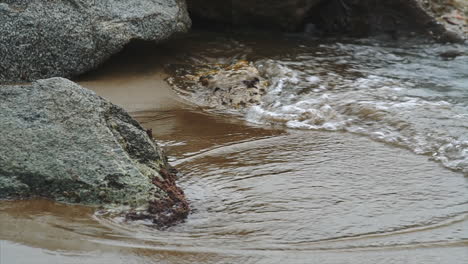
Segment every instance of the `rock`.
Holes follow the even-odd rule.
[[[0,149],[0,199],[19,199],[35,197],[42,197],[68,203],[75,203],[112,209],[120,208],[132,216],[139,214],[151,219],[159,226],[171,224],[187,216],[189,208],[182,191],[175,185],[175,176],[160,148],[147,134],[145,130],[121,108],[103,99],[91,91],[63,78],[54,78],[38,81],[30,85],[8,86],[0,86],[0,141],[3,145]]]
[[[365,37],[371,35],[386,34],[396,39],[402,36],[416,34],[430,36],[442,42],[462,42],[467,37],[468,23],[466,18],[468,7],[467,2],[463,0],[396,0],[392,1],[384,0],[263,0],[253,1],[241,0],[237,1],[227,0],[187,0],[191,12],[195,20],[200,18],[210,20],[215,24],[220,22],[235,25],[255,25],[272,29],[301,30],[313,35],[332,34]]]
[[[243,109],[250,106],[260,104],[261,97],[266,94],[269,85],[267,80],[262,77],[258,69],[251,63],[244,60],[240,60],[230,65],[208,65],[208,69],[200,69],[198,73],[194,75],[189,74],[175,78],[169,78],[168,81],[177,91],[184,87],[188,87],[188,89],[198,91],[195,93],[187,93],[191,96],[195,96],[195,98],[189,98],[189,101],[193,101],[197,104],[207,107],[216,108],[222,108]],[[183,91],[182,94],[188,94]]]
[[[449,51],[442,52],[438,54],[440,57],[446,60],[451,60],[456,58],[456,57],[465,55],[466,54],[462,51],[456,50],[447,50]]]
[[[290,30],[295,30],[303,21],[310,10],[323,0],[258,0],[254,1],[248,0],[187,0],[188,5],[192,16],[200,18],[223,22],[224,23],[238,25],[253,25],[274,28],[278,28]]]
[[[454,0],[398,0],[394,1],[378,0],[328,0],[319,5],[316,9],[311,12],[308,18],[308,22],[316,25],[324,31],[328,33],[336,33],[355,36],[364,36],[386,34],[397,40],[401,36],[416,35],[422,35],[431,37],[442,42],[463,42],[467,35],[454,31],[444,23],[439,22],[438,15],[432,9],[432,3],[439,2],[447,3]]]
[[[142,40],[158,42],[165,40],[178,33],[187,31],[191,24],[184,0],[141,0],[137,1],[129,0],[75,0],[61,1],[39,0],[32,1],[16,0],[7,0],[0,3],[0,82],[9,83],[52,77],[70,77],[75,76],[95,68],[112,55],[119,51],[132,40]]]
[[[441,37],[443,41],[444,40],[450,42],[460,42],[468,38],[468,1],[464,0],[419,0],[420,4],[438,23],[438,24],[442,25],[445,31]]]

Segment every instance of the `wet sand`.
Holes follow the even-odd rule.
[[[166,49],[154,51],[152,43],[139,43],[126,49],[118,55],[112,58],[97,70],[79,77],[76,81],[83,86],[95,91],[95,92],[116,104],[123,107],[131,113],[139,111],[157,111],[176,109],[184,106],[168,85],[165,80],[168,76],[164,70],[164,64],[171,58],[164,54],[171,51],[165,50]],[[140,52],[140,49],[153,51],[148,53]]]

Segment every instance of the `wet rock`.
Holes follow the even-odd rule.
[[[442,40],[445,40],[449,42],[461,42],[460,38],[461,39],[466,40],[468,37],[468,1],[462,0],[419,0],[420,3],[427,12],[445,29],[445,33],[441,36]]]
[[[459,56],[463,56],[465,53],[461,51],[457,50],[450,50],[443,52],[439,53],[439,56],[444,59],[449,60],[454,59]]]
[[[423,35],[431,37],[442,42],[463,42],[467,35],[461,30],[454,31],[454,27],[450,26],[439,18],[443,12],[434,8],[437,2],[443,5],[447,6],[447,10],[454,10],[448,7],[455,0],[399,0],[393,1],[377,0],[329,0],[323,2],[312,11],[306,21],[316,25],[323,31],[334,34],[342,34],[356,36],[364,36],[384,34],[389,35],[392,39],[397,39],[402,36],[415,35]],[[466,21],[458,21],[465,24],[459,27],[466,27]],[[467,4],[463,4],[466,8]]]
[[[193,75],[189,74],[176,79],[172,78],[167,79],[172,86],[180,86],[198,90],[196,94],[197,98],[191,99],[200,105],[215,108],[229,108],[240,109],[254,105],[260,104],[261,98],[266,92],[269,85],[267,80],[262,77],[258,69],[251,63],[241,60],[230,65],[211,65],[211,70],[201,69],[197,74]]]
[[[178,33],[187,31],[191,23],[183,0],[142,0],[138,1],[128,0],[78,0],[60,1],[38,0],[34,1],[14,0],[8,0],[0,2],[0,82],[7,83],[23,81],[30,81],[42,78],[55,77],[71,77],[88,71],[96,67],[112,55],[119,51],[132,40],[163,41]]]
[[[121,108],[105,100],[94,93],[70,81],[60,78],[35,81],[32,85],[8,86],[0,86],[0,154],[0,199],[19,199],[35,197],[43,197],[66,203],[76,203],[130,212],[129,215],[137,212],[145,214],[159,225],[167,225],[183,219],[190,211],[182,191],[176,186],[174,173],[158,145],[150,138],[145,130]],[[160,204],[158,211],[153,209],[155,203]]]
[[[177,186],[175,182],[176,178],[176,175],[172,168],[162,168],[158,171],[163,177],[162,179],[157,177],[153,178],[152,183],[159,188],[165,191],[167,195],[162,199],[154,199],[150,201],[148,209],[144,211],[131,210],[125,217],[130,220],[151,220],[159,227],[164,227],[169,226],[181,220],[186,218],[189,210],[188,204],[185,198],[184,192],[179,188]]]

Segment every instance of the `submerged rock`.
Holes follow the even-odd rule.
[[[441,58],[448,60],[455,59],[456,57],[465,55],[465,53],[461,51],[457,50],[447,50],[449,51],[442,52],[438,54]]]
[[[257,68],[251,63],[241,60],[230,65],[211,65],[211,69],[200,69],[195,75],[188,74],[179,78],[168,78],[169,83],[179,91],[184,88],[192,90],[196,89],[198,93],[190,93],[190,95],[195,95],[198,97],[190,100],[195,101],[197,104],[214,108],[228,108],[241,109],[250,106],[260,104],[261,97],[265,94],[269,86],[268,81],[263,78]]]
[[[152,219],[154,223],[161,226],[171,224],[187,216],[189,208],[182,191],[175,185],[175,175],[158,145],[150,138],[145,130],[121,108],[101,98],[93,92],[65,79],[59,78],[36,81],[31,85],[9,86],[0,86],[0,143],[0,199],[18,199],[34,197],[43,197],[62,202],[98,206],[109,209],[116,208],[129,212],[129,216],[140,214]]]
[[[129,0],[81,0],[59,1],[37,0],[33,1],[15,0],[7,0],[0,3],[0,82],[7,82],[30,81],[38,79],[58,76],[65,77],[75,76],[95,68],[112,55],[119,51],[132,40],[163,41],[177,33],[187,31],[191,24],[184,0],[141,0],[137,1]]]

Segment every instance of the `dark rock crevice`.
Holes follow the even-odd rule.
[[[462,42],[467,37],[467,19],[459,19],[455,22],[448,20],[452,24],[459,23],[453,27],[440,21],[440,17],[444,17],[445,12],[458,9],[453,0],[395,0],[391,1],[381,0],[290,0],[279,1],[271,0],[247,1],[233,1],[229,0],[219,1],[187,0],[189,4],[189,10],[196,25],[232,30],[239,30],[246,27],[253,27],[270,30],[291,31],[301,31],[321,37],[329,35],[340,36],[363,37],[386,34],[395,39],[401,36],[425,36],[441,42]],[[436,1],[438,7],[444,6],[438,2],[446,3],[444,8],[433,8]]]
[[[235,26],[239,26],[245,28],[257,28],[273,30],[279,30],[294,31],[304,18],[310,9],[323,0],[258,0],[254,1],[242,0],[237,1],[227,0],[187,0],[189,12],[196,25],[201,25],[205,27],[219,27],[220,24],[229,28],[230,25]]]

